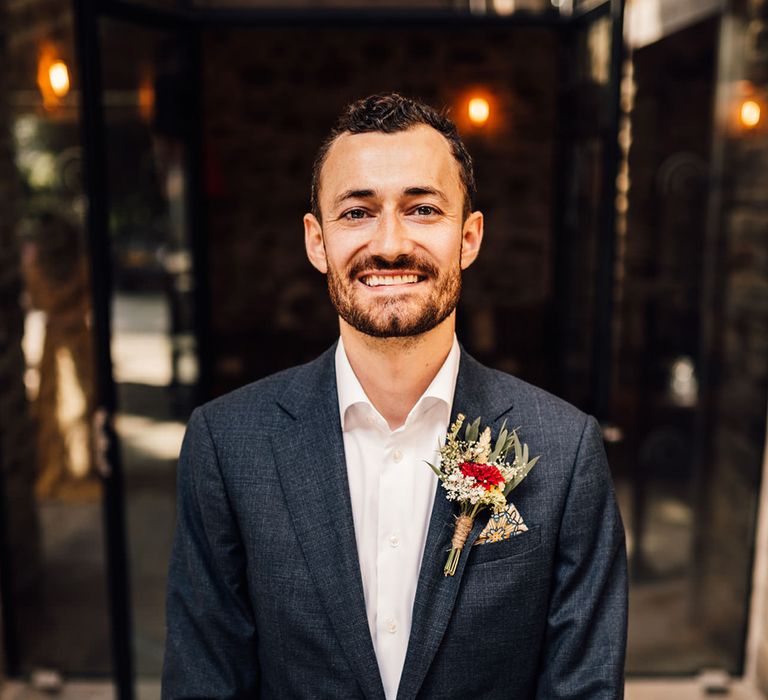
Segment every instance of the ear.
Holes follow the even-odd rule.
[[[478,255],[480,249],[483,236],[483,214],[479,211],[475,211],[468,216],[463,225],[462,234],[461,257],[461,269],[467,269],[474,262]]]
[[[313,214],[307,213],[303,218],[305,238],[305,246],[308,259],[313,266],[322,273],[326,274],[328,270],[326,255],[321,224]]]

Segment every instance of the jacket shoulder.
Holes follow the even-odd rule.
[[[567,401],[544,389],[529,383],[515,376],[496,370],[492,370],[496,376],[496,380],[508,387],[508,391],[515,397],[518,403],[535,409],[542,414],[567,423],[577,423],[582,426],[588,417],[585,412]]]
[[[552,459],[546,459],[555,469],[568,471],[573,463],[585,433],[600,432],[596,421],[577,407],[543,389],[512,375],[482,365],[465,353],[462,357],[463,366],[459,371],[460,382],[457,386],[456,408],[472,407],[486,412],[493,411],[495,421],[506,420],[506,426],[517,429],[521,440],[529,444],[532,454],[550,455]],[[539,468],[533,471],[545,471]]]
[[[508,373],[482,365],[469,355],[465,355],[462,359],[467,363],[469,382],[481,385],[489,393],[491,402],[500,404],[511,403],[514,412],[530,418],[537,418],[542,422],[578,426],[580,434],[588,417],[586,413],[572,404],[546,390]]]
[[[304,364],[289,368],[259,379],[209,401],[194,410],[203,415],[212,432],[217,432],[216,428],[227,430],[244,422],[250,425],[272,425],[279,410],[280,399],[297,387],[309,384],[328,368],[328,364],[333,362],[334,345],[316,359]]]

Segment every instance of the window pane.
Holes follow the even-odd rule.
[[[175,519],[175,465],[198,379],[197,351],[194,334],[192,265],[186,209],[188,142],[193,124],[194,96],[188,82],[184,47],[175,35],[105,19],[102,24],[105,120],[107,141],[108,198],[113,271],[112,310],[112,346],[113,372],[118,394],[116,422],[123,466],[129,547],[136,675],[156,679],[161,672],[165,632],[165,582]]]
[[[7,612],[18,633],[15,648],[8,651],[19,660],[19,672],[26,673],[35,668],[52,668],[68,675],[95,676],[111,673],[101,482],[97,469],[93,423],[95,408],[95,350],[92,336],[88,250],[84,234],[80,131],[71,11],[65,8],[53,19],[25,12],[25,6],[17,3],[4,9],[9,41],[1,42],[8,100],[2,100],[2,136],[11,140],[3,166],[14,166],[0,180],[19,184],[9,190],[15,206],[5,206],[5,212],[19,211],[4,263],[16,266],[2,272],[18,278],[17,294],[3,301],[12,320],[9,348],[24,352],[10,382],[14,408],[8,414],[11,439],[3,441],[5,505],[10,559],[7,563],[13,607]]]

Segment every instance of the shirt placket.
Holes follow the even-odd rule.
[[[377,541],[377,568],[378,572],[377,593],[377,648],[383,658],[393,665],[401,665],[407,645],[408,617],[410,612],[405,610],[402,601],[402,576],[406,574],[409,563],[407,559],[406,542],[403,502],[403,491],[409,489],[405,466],[406,438],[405,431],[401,429],[390,434],[385,442],[379,486],[379,503]],[[384,688],[388,697],[394,697],[397,688]]]

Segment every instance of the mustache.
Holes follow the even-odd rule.
[[[429,277],[437,277],[439,272],[436,266],[431,261],[419,256],[402,254],[393,260],[388,260],[379,256],[366,256],[354,262],[350,268],[349,273],[350,279],[355,280],[362,271],[386,271],[405,270],[414,271],[421,275]]]

